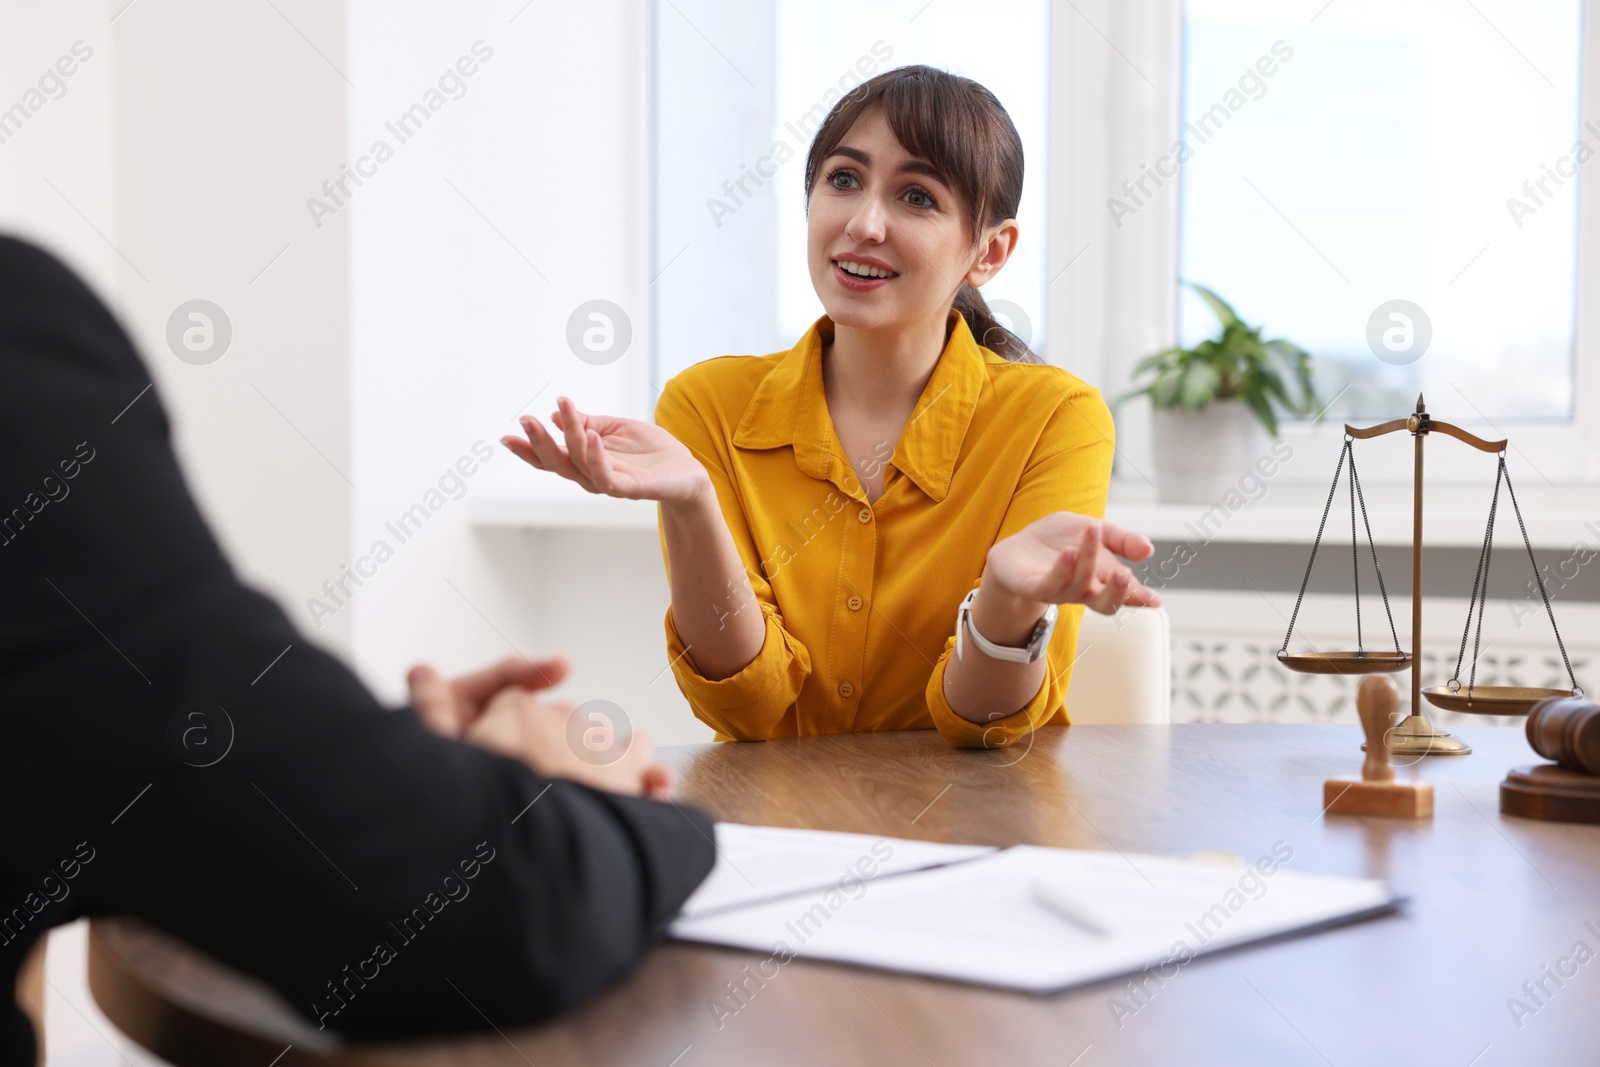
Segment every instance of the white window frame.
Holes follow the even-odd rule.
[[[1049,358],[1101,389],[1108,401],[1129,388],[1132,366],[1144,355],[1177,343],[1178,182],[1171,182],[1118,230],[1110,219],[1105,200],[1127,179],[1166,153],[1179,136],[1182,65],[1183,0],[1056,0],[1051,19],[1049,262]],[[1508,437],[1513,447],[1508,458],[1523,485],[1600,486],[1600,304],[1584,297],[1600,280],[1600,182],[1580,181],[1576,264],[1575,375],[1572,419],[1564,424],[1500,421],[1492,425],[1443,396],[1429,399],[1430,412],[1487,437]],[[1285,480],[1309,484],[1327,481],[1342,443],[1342,424],[1333,419],[1319,427],[1288,423],[1281,433],[1304,461],[1284,467]],[[1148,404],[1138,400],[1118,410],[1118,464],[1114,486],[1135,491],[1153,477]],[[1584,0],[1580,117],[1600,117],[1600,0]],[[1473,449],[1435,447],[1428,450],[1428,484],[1479,485],[1494,477]],[[1410,466],[1375,463],[1363,471],[1363,482],[1410,484]]]

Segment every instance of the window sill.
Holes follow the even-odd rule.
[[[495,496],[474,498],[471,512],[473,525],[480,527],[553,531],[576,530],[629,530],[655,532],[658,528],[655,502],[626,500],[585,494],[572,497],[527,497]]]
[[[1149,485],[1113,484],[1107,518],[1159,541],[1211,542],[1255,544],[1311,543],[1329,493],[1325,487],[1280,486],[1253,502],[1242,497],[1210,505],[1157,503]],[[1600,548],[1600,486],[1541,486],[1518,489],[1518,498],[1534,549],[1568,549],[1581,541]],[[1480,488],[1430,487],[1424,499],[1423,542],[1429,547],[1480,547],[1493,485]],[[1413,516],[1411,488],[1400,486],[1363,487],[1375,544],[1389,546],[1411,546]],[[1347,542],[1350,519],[1347,489],[1342,485],[1329,516],[1324,542]],[[1495,533],[1496,548],[1511,548],[1521,543],[1515,517],[1503,490]],[[1362,529],[1358,540],[1366,542],[1366,530]]]
[[[1212,542],[1251,544],[1309,544],[1315,535],[1327,491],[1284,486],[1253,502],[1240,498],[1240,506],[1157,503],[1148,487],[1115,485],[1106,517],[1159,541]],[[479,527],[553,531],[582,530],[624,530],[657,532],[655,503],[586,495],[571,497],[484,497],[473,500],[472,522]],[[1572,487],[1555,490],[1541,485],[1543,491],[1523,490],[1518,495],[1535,549],[1568,549],[1582,540],[1600,549],[1600,488]],[[1487,490],[1432,489],[1425,500],[1424,543],[1431,547],[1476,547],[1481,545],[1489,495]],[[1385,487],[1366,490],[1367,502],[1375,543],[1387,546],[1410,546],[1412,521],[1410,492]],[[1325,541],[1342,544],[1348,537],[1348,501],[1342,492],[1329,516]],[[1515,547],[1521,540],[1504,494],[1496,534],[1497,547]]]

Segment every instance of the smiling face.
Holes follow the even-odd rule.
[[[998,271],[1014,246],[1016,225],[1013,219],[982,231],[976,248],[971,239],[969,208],[959,191],[947,184],[934,166],[907,152],[891,131],[880,106],[865,112],[821,165],[808,204],[808,264],[812,282],[829,318],[839,325],[874,331],[943,318],[963,280],[979,287]]]

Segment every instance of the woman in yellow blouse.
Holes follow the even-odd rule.
[[[923,66],[881,73],[838,101],[815,136],[806,163],[809,268],[825,313],[789,352],[709,359],[669,380],[656,409],[657,425],[581,412],[565,397],[553,417],[564,447],[533,417],[522,420],[527,437],[502,439],[522,459],[605,495],[657,501],[672,598],[665,624],[672,669],[695,714],[726,740],[934,727],[955,746],[1002,747],[1043,724],[1068,722],[1064,704],[1084,604],[1100,612],[1160,602],[1116,557],[1144,560],[1153,551],[1148,539],[1102,522],[1113,454],[1113,423],[1100,394],[1069,373],[1041,362],[993,319],[976,289],[997,274],[1016,247],[1023,164],[1020,138],[997,99],[975,82]]]

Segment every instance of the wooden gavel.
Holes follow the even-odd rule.
[[[1503,814],[1552,821],[1600,824],[1600,705],[1571,697],[1549,697],[1533,705],[1527,718],[1526,737],[1534,751],[1555,763],[1513,768],[1501,784],[1500,807]]]
[[[1527,740],[1536,753],[1572,771],[1600,776],[1600,704],[1569,697],[1551,697],[1538,702],[1530,711],[1526,725]]]

